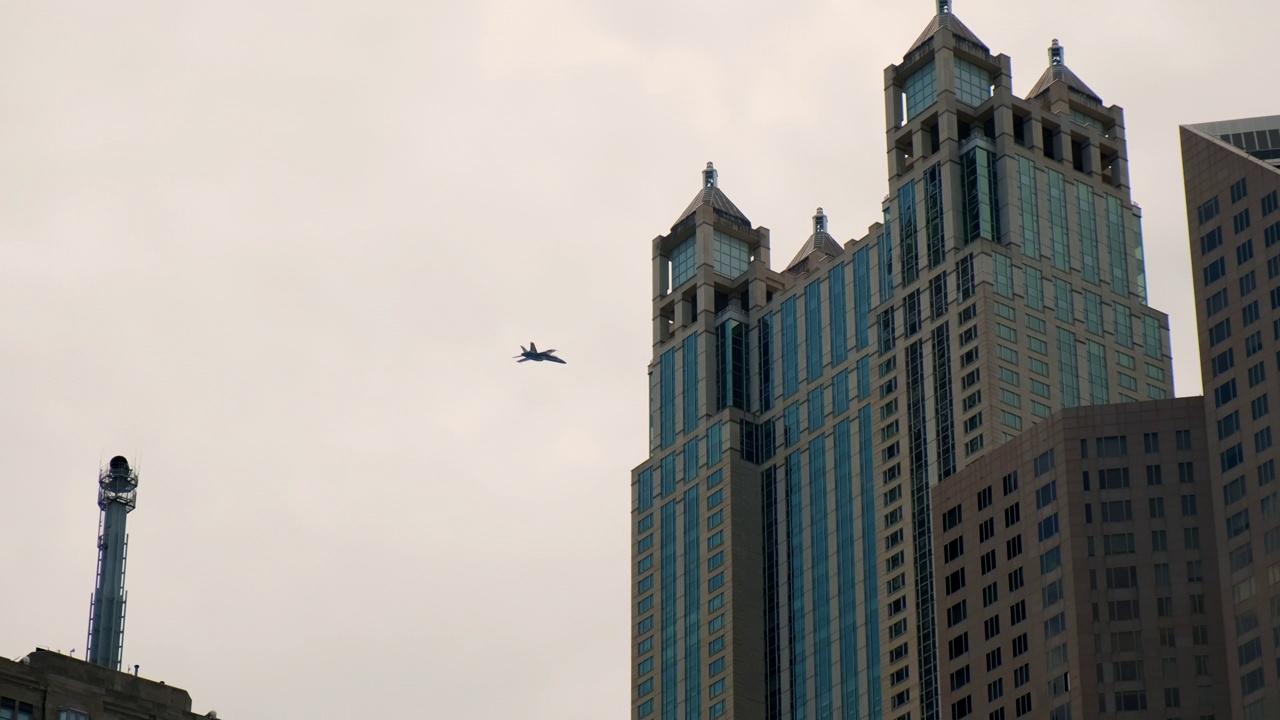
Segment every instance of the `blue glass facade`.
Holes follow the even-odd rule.
[[[669,448],[675,441],[676,429],[676,384],[675,380],[676,366],[676,352],[674,348],[663,353],[660,362],[660,376],[659,387],[660,443],[662,448]]]
[[[660,511],[659,533],[660,537],[660,572],[661,614],[660,633],[661,637],[660,668],[662,693],[661,698],[661,716],[663,720],[677,720],[677,710],[679,702],[678,687],[679,672],[676,641],[679,622],[678,618],[680,609],[677,604],[677,535],[676,500],[671,500],[663,505]]]
[[[904,287],[914,283],[919,275],[919,256],[917,231],[915,181],[909,181],[898,190],[899,234],[899,257],[901,269],[901,280]]]
[[[826,452],[826,436],[818,436],[811,441],[808,447],[811,550],[810,564],[813,570],[813,601],[812,606],[815,719],[832,718],[832,639],[829,601],[830,593],[828,550],[828,526]]]
[[[1072,270],[1067,213],[1067,201],[1065,180],[1062,174],[1053,170],[1047,170],[1048,198],[1048,214],[1052,249],[1053,265],[1056,269],[1068,272]]]
[[[1123,208],[1119,199],[1108,194],[1105,198],[1107,231],[1111,277],[1112,290],[1121,295],[1130,294],[1128,256]]]
[[[849,720],[860,718],[859,685],[857,594],[858,580],[858,560],[856,556],[856,532],[854,521],[856,514],[852,443],[852,420],[846,419],[836,423],[833,439],[836,506],[837,558],[837,585],[839,646],[842,719]]]
[[[653,473],[652,469],[644,469],[638,473],[637,492],[637,505],[638,511],[645,511],[651,508],[653,504]]]
[[[774,374],[774,356],[773,319],[774,315],[769,314],[762,317],[757,324],[758,352],[758,405],[761,412],[767,412],[774,408],[774,395],[775,391]]]
[[[854,294],[853,315],[855,332],[854,339],[856,349],[863,350],[869,346],[869,318],[872,312],[871,299],[870,252],[868,248],[863,247],[854,252],[852,261],[854,280],[853,296]]]
[[[698,344],[699,336],[696,332],[685,339],[682,345],[683,381],[682,393],[683,401],[683,431],[687,433],[695,431],[699,423],[700,409],[698,386]]]
[[[676,464],[676,455],[674,452],[663,457],[660,466],[661,495],[664,499],[675,495],[677,485]]]
[[[843,363],[847,360],[848,354],[846,289],[847,268],[845,264],[838,264],[828,272],[830,344],[831,363],[833,367]]]
[[[803,504],[804,486],[801,474],[801,454],[799,450],[787,455],[785,467],[786,497],[786,519],[789,577],[787,603],[790,610],[788,643],[790,648],[791,685],[790,706],[792,720],[808,720],[809,697],[807,679],[808,655],[806,651],[805,582]]]
[[[684,503],[684,658],[686,672],[685,683],[685,720],[702,720],[702,690],[701,635],[702,620],[701,607],[701,575],[700,561],[701,555],[699,499],[699,487],[695,484],[685,492]]]
[[[789,397],[798,392],[799,388],[797,309],[797,300],[793,296],[782,303],[781,316],[781,366],[783,387],[782,392],[782,397]]]
[[[890,211],[887,207],[884,212],[884,231],[877,239],[879,280],[877,284],[880,304],[892,299],[894,293],[893,258],[893,250]]]
[[[1035,166],[1028,158],[1018,156],[1018,201],[1022,234],[1022,245],[1024,254],[1033,258],[1039,258],[1041,254],[1039,215]]]
[[[807,380],[812,383],[822,377],[824,364],[823,357],[821,297],[821,280],[815,280],[807,285],[805,289],[805,350],[807,370]]]
[[[865,595],[863,600],[864,626],[866,630],[866,659],[867,675],[866,679],[868,718],[882,718],[881,655],[879,633],[879,584],[875,574],[877,567],[877,542],[868,540],[876,538],[876,514],[875,509],[876,487],[874,464],[872,410],[870,404],[860,408],[858,421],[859,473],[862,504],[863,568],[869,579],[864,583]]]
[[[1077,207],[1081,241],[1082,273],[1086,281],[1095,284],[1100,283],[1100,265],[1095,198],[1092,188],[1086,182],[1076,182]]]

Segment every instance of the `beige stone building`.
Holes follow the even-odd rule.
[[[942,713],[949,718],[1081,720],[1130,717],[1209,720],[1230,718],[1228,691],[1234,680],[1226,665],[1219,588],[1220,570],[1213,501],[1217,492],[1201,397],[1062,410],[972,464],[933,490],[934,549],[937,583]]]
[[[0,720],[191,720],[217,717],[214,712],[199,716],[191,711],[192,701],[187,691],[165,684],[109,669],[47,650],[37,650],[16,661],[0,659]]]

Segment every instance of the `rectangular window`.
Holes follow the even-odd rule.
[[[995,266],[995,292],[1002,297],[1009,298],[1013,298],[1013,285],[1012,264],[1010,258],[999,253],[993,254]]]
[[[1251,225],[1250,212],[1248,208],[1245,209],[1233,216],[1232,220],[1234,233],[1238,235],[1248,229]]]
[[[1226,268],[1225,259],[1220,257],[1206,265],[1203,270],[1203,283],[1206,287],[1210,286],[1225,277],[1226,273]]]
[[[1245,265],[1253,258],[1254,254],[1252,240],[1247,240],[1236,247],[1236,253],[1237,265]]]
[[[1100,295],[1086,290],[1083,294],[1084,298],[1086,328],[1088,332],[1098,335],[1104,334],[1102,311],[1102,300]]]

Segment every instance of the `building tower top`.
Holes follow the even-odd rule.
[[[827,258],[838,256],[844,252],[844,247],[828,232],[828,217],[820,206],[813,217],[813,231],[811,235],[805,242],[784,271],[796,275],[801,275],[812,270],[812,266]]]
[[[1028,94],[1026,99],[1036,99],[1048,91],[1050,87],[1057,83],[1064,83],[1071,92],[1098,103],[1102,103],[1101,98],[1092,90],[1073,72],[1065,64],[1065,50],[1058,40],[1054,39],[1048,50],[1050,64],[1036,84]]]
[[[935,16],[912,44],[907,52],[906,57],[910,55],[930,40],[942,29],[950,30],[957,38],[976,46],[985,52],[989,52],[989,48],[954,14],[951,0],[937,0],[937,12]]]
[[[681,214],[673,227],[688,219],[700,207],[704,205],[709,206],[720,216],[729,218],[738,223],[749,225],[749,221],[746,217],[723,192],[718,186],[718,173],[712,162],[707,162],[706,166],[702,173],[702,185],[698,193]]]

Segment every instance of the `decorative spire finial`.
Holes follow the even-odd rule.
[[[1050,64],[1054,66],[1059,66],[1064,64],[1064,49],[1059,43],[1058,39],[1053,39],[1053,40],[1048,52],[1049,52]]]
[[[828,222],[827,217],[820,206],[813,217],[814,230],[814,234],[827,232]]]
[[[938,14],[949,14],[951,11],[951,0],[938,0]]]
[[[703,172],[703,180],[704,188],[713,188],[718,186],[718,174],[712,162],[708,162],[706,168]]]

